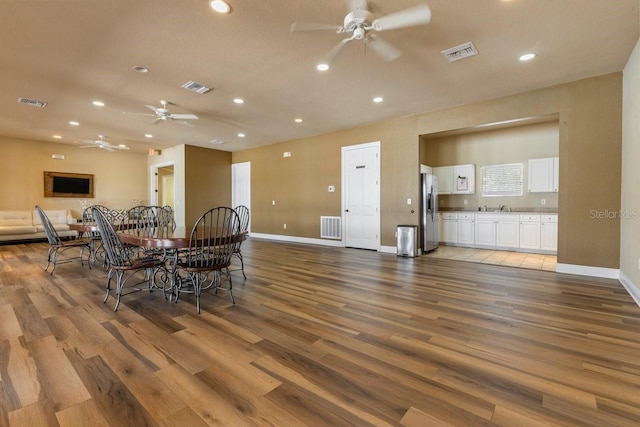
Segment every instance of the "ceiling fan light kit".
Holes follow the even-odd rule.
[[[403,52],[374,33],[430,23],[431,13],[429,6],[425,4],[421,4],[375,19],[368,9],[367,0],[351,0],[350,5],[352,10],[346,15],[342,26],[318,23],[310,23],[294,22],[291,27],[291,32],[304,31],[332,31],[338,34],[346,33],[348,37],[342,40],[330,51],[326,54],[317,66],[317,70],[324,71],[329,70],[331,62],[336,59],[345,46],[353,40],[363,40],[379,56],[386,61],[396,60]]]

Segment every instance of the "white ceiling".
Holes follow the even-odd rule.
[[[431,111],[622,70],[640,34],[639,0],[427,0],[432,13],[431,24],[379,33],[405,53],[395,61],[384,62],[360,42],[349,43],[328,72],[316,71],[316,62],[344,37],[331,32],[289,32],[293,21],[341,24],[348,10],[347,0],[230,0],[234,13],[224,16],[213,13],[206,0],[98,0],[0,1],[0,135],[34,140],[76,143],[103,135],[114,144],[125,143],[135,150],[159,149],[183,143],[231,151],[340,130],[391,118]],[[174,122],[151,124],[153,117],[127,115],[122,112],[150,113],[145,104],[159,105],[161,100],[170,100],[172,113],[194,113],[200,118],[190,128]],[[369,5],[376,18],[417,4],[421,0],[373,0]],[[440,51],[472,40],[480,55],[448,64]],[[214,88],[202,95],[180,87],[190,79]],[[47,102],[45,109],[17,103],[19,96]],[[529,63],[518,62],[518,56],[533,50],[539,56]],[[148,75],[132,71],[137,64],[150,68]],[[373,104],[373,96],[384,96],[384,103]],[[244,97],[244,105],[233,104],[233,97]],[[90,103],[97,99],[106,103],[101,109]],[[226,141],[224,145],[211,145],[213,139]],[[81,123],[76,127],[68,125],[70,119]],[[144,133],[153,133],[153,140],[145,139]],[[296,117],[304,118],[301,124],[293,123]],[[62,136],[60,141],[51,138],[54,134]]]

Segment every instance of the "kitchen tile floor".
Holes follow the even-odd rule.
[[[439,248],[423,256],[452,259],[479,263],[496,264],[500,265],[532,269],[552,271],[556,270],[557,257],[553,255],[527,253],[506,251],[466,248],[461,247],[440,245]]]

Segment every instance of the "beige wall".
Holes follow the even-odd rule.
[[[620,213],[626,214],[621,220],[620,269],[623,275],[636,286],[638,295],[640,295],[640,172],[639,164],[640,156],[640,40],[639,40],[624,70],[624,89],[623,96],[624,114],[623,118],[622,171],[622,200]],[[609,219],[604,219],[600,221],[609,221]]]
[[[476,193],[472,195],[440,195],[440,208],[453,208],[476,209],[481,206],[496,207],[504,205],[514,208],[558,209],[558,193],[531,193],[527,192],[528,166],[528,159],[551,157],[559,156],[559,129],[557,121],[553,121],[493,130],[472,131],[448,136],[433,136],[425,135],[420,138],[420,163],[432,166],[446,166],[458,164],[474,164],[476,168],[475,180],[476,184]],[[524,172],[523,195],[510,197],[481,197],[481,166],[508,163],[522,163]],[[545,205],[541,205],[541,199],[545,199]],[[467,206],[463,203],[467,199]]]
[[[610,268],[619,268],[620,221],[599,221],[589,217],[592,210],[619,210],[620,203],[622,72],[607,75],[435,112],[431,112],[319,136],[233,153],[233,163],[250,161],[252,165],[252,228],[253,232],[319,238],[319,216],[324,215],[341,215],[341,192],[327,193],[326,186],[340,184],[340,147],[381,140],[381,242],[383,246],[394,246],[396,224],[418,224],[418,205],[406,206],[406,198],[418,198],[419,135],[447,131],[518,118],[559,114],[560,195],[558,200],[559,220],[559,238],[558,263]],[[282,158],[283,151],[292,151],[292,158]],[[288,224],[287,231],[281,228],[285,217]]]
[[[231,206],[231,160],[232,156],[230,152],[186,145],[184,162],[185,168],[185,220],[187,225],[191,225],[207,210],[219,206]]]
[[[81,216],[80,198],[45,198],[43,192],[43,171],[82,173],[94,174],[94,199],[89,199],[91,204],[100,204],[111,207],[127,209],[133,206],[133,200],[140,200],[146,204],[147,194],[146,154],[118,150],[111,153],[97,148],[80,149],[76,146],[68,144],[40,142],[16,139],[0,136],[0,147],[3,153],[0,160],[0,210],[21,209],[33,209],[37,203],[46,209],[70,209],[76,218]],[[66,160],[56,160],[51,158],[51,154],[63,154]]]

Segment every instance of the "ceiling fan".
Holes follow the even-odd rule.
[[[170,103],[165,100],[160,100],[161,107],[157,107],[152,105],[144,105],[155,113],[151,114],[141,113],[124,113],[127,114],[132,114],[143,115],[147,116],[156,117],[152,123],[155,124],[168,121],[175,121],[178,123],[188,126],[193,126],[192,124],[185,121],[186,120],[196,120],[199,118],[193,114],[178,114],[172,113],[166,108]]]
[[[385,31],[429,23],[431,19],[431,12],[429,6],[422,4],[374,19],[372,13],[368,10],[367,0],[350,0],[350,11],[344,18],[344,25],[338,25],[298,22],[292,23],[291,32],[304,31],[333,31],[339,34],[345,34],[349,37],[344,39],[328,52],[318,65],[318,69],[323,70],[328,69],[330,64],[348,43],[354,40],[362,40],[378,54],[383,60],[391,61],[399,57],[403,53],[398,48],[378,36],[376,32]]]
[[[130,148],[123,145],[113,145],[104,139],[104,135],[99,135],[99,140],[84,140],[84,142],[91,145],[79,146],[79,148],[99,148],[104,149],[108,151],[114,151],[115,149],[128,150]]]

